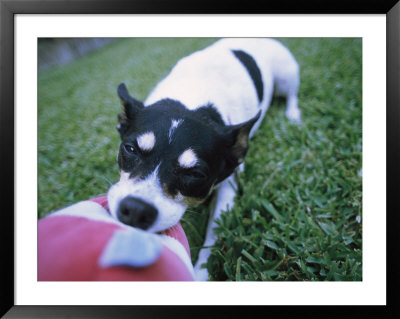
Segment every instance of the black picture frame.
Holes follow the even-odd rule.
[[[319,311],[344,317],[352,317],[364,314],[382,317],[394,317],[399,314],[396,290],[399,280],[395,272],[395,258],[398,253],[399,232],[396,231],[399,208],[395,183],[399,178],[397,167],[400,159],[398,138],[400,134],[399,112],[400,100],[400,68],[399,64],[400,50],[400,4],[398,0],[384,1],[380,0],[318,1],[282,1],[269,3],[246,1],[246,3],[220,2],[206,0],[202,1],[183,1],[143,0],[126,1],[120,0],[55,0],[51,1],[23,0],[0,0],[1,38],[0,52],[1,56],[0,87],[0,179],[2,183],[1,202],[3,206],[1,240],[2,244],[1,253],[1,303],[0,314],[6,318],[90,318],[121,318],[184,317],[227,316],[232,312],[235,316],[248,316],[249,307],[217,307],[121,306],[16,306],[14,302],[14,178],[15,174],[14,139],[14,19],[16,14],[133,14],[230,14],[234,13],[259,14],[305,14],[385,14],[387,23],[386,35],[387,45],[387,116],[386,120],[387,128],[387,163],[387,278],[381,278],[387,282],[387,305],[375,307],[350,307],[346,306],[328,307],[271,307],[267,309],[251,306],[250,311],[268,311],[267,316],[287,314],[310,315]]]

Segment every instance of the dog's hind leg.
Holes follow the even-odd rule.
[[[286,117],[291,121],[295,123],[300,123],[301,121],[301,112],[298,106],[298,101],[297,94],[292,94],[287,97],[287,102]]]
[[[298,106],[298,93],[300,82],[300,70],[298,65],[296,61],[292,57],[287,60],[285,64],[279,66],[275,71],[274,77],[275,85],[275,94],[282,97],[286,98],[287,103],[286,114],[287,118],[292,122],[297,123],[301,122],[301,112]]]
[[[208,280],[209,276],[206,266],[207,261],[211,253],[210,248],[215,244],[217,237],[214,231],[218,226],[216,220],[220,218],[222,212],[226,211],[232,208],[234,203],[234,198],[236,195],[237,186],[235,181],[234,174],[223,181],[220,185],[217,191],[215,203],[215,207],[212,208],[209,219],[206,235],[205,241],[202,249],[200,250],[198,259],[194,268],[196,280],[200,281],[204,281]]]

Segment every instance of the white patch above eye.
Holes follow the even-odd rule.
[[[137,139],[137,143],[140,149],[144,151],[151,151],[154,147],[156,140],[155,136],[153,132],[146,132],[138,137]]]
[[[177,119],[179,120],[173,119],[171,121],[171,126],[169,130],[168,136],[169,140],[169,143],[173,142],[172,141],[172,137],[174,132],[183,121],[183,119]]]
[[[191,148],[190,148],[186,150],[179,156],[178,161],[179,165],[182,167],[186,168],[190,168],[195,166],[198,160],[197,156]]]

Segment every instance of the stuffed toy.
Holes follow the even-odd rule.
[[[121,223],[113,218],[109,213],[106,196],[80,202],[55,212],[43,218],[38,221],[38,281],[190,281],[194,280],[194,275],[187,238],[182,227],[179,223],[161,234],[148,233]]]

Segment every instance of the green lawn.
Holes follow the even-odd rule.
[[[239,178],[239,193],[232,211],[222,216],[218,233],[219,237],[208,265],[213,280],[315,280],[362,281],[362,90],[362,39],[307,38],[280,39],[291,50],[301,67],[301,85],[299,95],[299,105],[302,110],[303,123],[298,126],[290,124],[285,117],[285,101],[274,101],[261,126],[254,136],[247,156],[245,170]],[[39,72],[38,109],[38,217],[42,217],[58,208],[105,193],[119,178],[116,160],[119,138],[115,125],[120,106],[116,91],[117,85],[124,81],[137,99],[144,99],[157,82],[165,76],[178,59],[213,42],[215,39],[199,38],[153,39],[121,39],[70,64]],[[194,261],[202,244],[207,218],[207,202],[200,207],[188,210],[182,222],[190,243]]]

